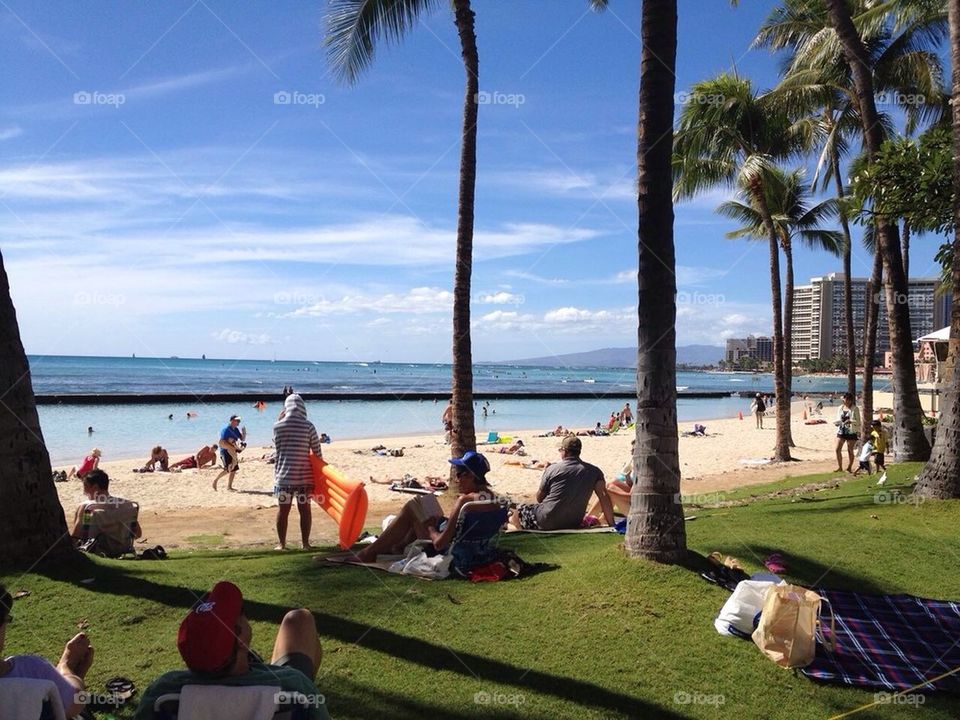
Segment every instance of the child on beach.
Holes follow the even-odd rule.
[[[886,480],[885,453],[887,446],[887,435],[879,420],[873,420],[871,424],[871,442],[874,447],[874,458],[877,469],[882,474],[878,482],[881,486]]]
[[[867,441],[862,446],[859,457],[859,467],[853,473],[854,476],[859,475],[861,471],[865,471],[868,475],[872,473],[870,462],[870,458],[874,455],[875,447],[871,441]]]

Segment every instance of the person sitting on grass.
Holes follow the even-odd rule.
[[[245,613],[242,593],[236,585],[227,581],[220,581],[193,607],[180,626],[177,637],[177,646],[187,669],[168,672],[150,684],[141,698],[133,720],[157,720],[167,716],[156,713],[153,706],[161,695],[180,693],[185,685],[212,685],[238,687],[259,686],[275,686],[281,693],[305,697],[309,706],[308,717],[312,720],[330,720],[324,699],[314,682],[323,656],[313,615],[308,609],[297,609],[286,613],[281,622],[274,645],[271,662],[266,664],[251,648],[253,632]]]
[[[490,469],[489,461],[480,453],[468,451],[460,458],[453,458],[449,462],[456,467],[456,474],[460,489],[460,494],[447,518],[437,516],[420,519],[420,497],[408,501],[393,521],[374,542],[355,554],[356,559],[361,562],[375,562],[379,554],[402,554],[407,545],[416,540],[429,540],[438,552],[444,552],[454,538],[462,507],[465,503],[477,501],[489,503],[482,508],[474,508],[471,512],[494,512],[503,509],[503,504],[493,492],[486,477]],[[454,569],[465,573],[475,566],[490,561],[493,557],[481,557],[468,552],[459,557],[455,551],[453,561]],[[471,544],[469,550],[485,551]]]
[[[44,658],[34,655],[17,655],[4,658],[2,653],[5,643],[7,630],[13,619],[11,614],[13,599],[2,584],[0,586],[0,684],[6,679],[30,679],[49,680],[55,685],[67,717],[71,718],[82,712],[86,706],[84,699],[85,684],[84,679],[92,664],[94,657],[94,649],[85,633],[79,633],[67,642],[59,662],[56,667]]]
[[[543,473],[535,504],[521,504],[513,512],[510,523],[515,529],[541,530],[574,529],[581,527],[590,496],[596,494],[607,525],[613,526],[615,522],[611,500],[608,494],[602,471],[597,467],[581,460],[582,443],[579,437],[570,436],[563,439],[559,448],[561,461],[551,465]]]
[[[214,444],[209,446],[204,446],[199,449],[196,454],[173,463],[169,466],[171,470],[178,469],[201,469],[208,465],[215,466],[217,457],[218,444]]]
[[[77,546],[110,557],[118,557],[133,550],[132,540],[142,536],[142,530],[137,519],[113,523],[111,527],[98,528],[97,534],[91,535],[91,518],[94,510],[103,510],[114,515],[125,515],[135,519],[137,513],[132,502],[109,494],[109,476],[103,470],[95,470],[85,476],[83,482],[83,491],[87,499],[79,505],[75,511],[71,535]],[[88,548],[90,540],[95,544]]]

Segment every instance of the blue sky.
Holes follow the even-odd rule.
[[[26,348],[29,353],[346,360],[449,361],[463,72],[456,31],[446,2],[396,46],[381,45],[371,69],[351,88],[333,79],[321,40],[326,2],[235,3],[222,0],[73,3],[7,0],[0,9],[0,56],[6,75],[0,90],[0,242]],[[588,13],[586,0],[476,0],[481,90],[490,101],[480,106],[473,290],[473,339],[475,360],[511,359],[635,344],[636,205],[634,193],[639,52],[639,2],[616,2],[603,14]],[[722,344],[725,337],[770,332],[769,285],[765,244],[723,239],[732,225],[712,212],[728,193],[719,190],[675,208],[679,294],[678,343]],[[733,10],[720,1],[681,0],[677,90],[732,67],[764,88],[776,80],[776,60],[766,52],[748,50],[751,37],[773,3],[756,0]],[[798,281],[841,268],[837,259],[800,250],[795,261]],[[911,275],[933,275],[936,238],[918,238],[911,260]],[[857,248],[853,273],[869,275],[870,258]]]

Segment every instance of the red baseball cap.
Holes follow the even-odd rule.
[[[224,669],[232,658],[237,641],[237,624],[243,609],[243,597],[238,587],[231,582],[221,581],[193,607],[180,626],[177,641],[178,649],[187,667],[195,672],[213,673]]]

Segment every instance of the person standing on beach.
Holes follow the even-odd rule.
[[[221,477],[227,474],[229,492],[233,490],[232,484],[239,465],[239,455],[240,449],[239,444],[246,440],[246,428],[239,428],[242,418],[237,415],[232,415],[227,426],[221,431],[219,443],[221,459],[224,468],[213,481],[212,487],[216,492],[218,482]]]
[[[445,442],[450,445],[452,441],[453,419],[453,409],[452,398],[448,403],[442,415],[442,423],[444,428],[445,438]]]
[[[756,419],[756,425],[757,429],[763,429],[763,417],[766,410],[766,405],[762,393],[757,393],[751,405],[751,410],[754,414]]]
[[[845,443],[847,447],[848,461],[847,472],[853,473],[854,451],[855,445],[859,436],[860,424],[860,415],[859,410],[855,403],[855,397],[850,393],[844,393],[843,401],[837,411],[837,418],[834,424],[837,428],[836,456],[838,463],[837,472],[843,472],[842,450]]]
[[[321,444],[315,427],[307,418],[305,403],[299,395],[292,394],[286,398],[283,410],[273,428],[274,442],[276,454],[274,493],[278,500],[278,510],[276,524],[279,543],[276,549],[286,550],[286,539],[291,503],[297,501],[303,549],[310,549],[309,538],[312,524],[311,497],[315,488],[309,454],[311,450],[318,458],[322,458]]]

